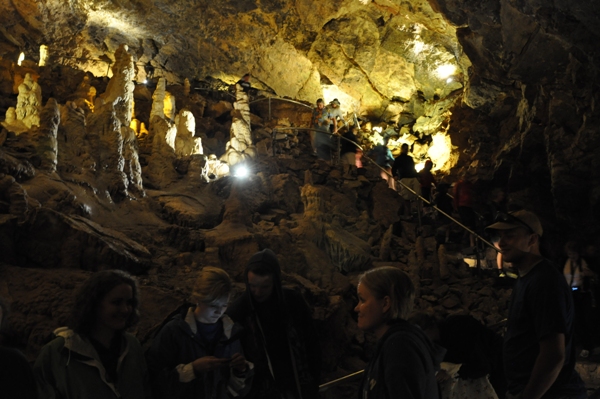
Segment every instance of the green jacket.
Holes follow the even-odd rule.
[[[57,337],[43,348],[35,363],[34,368],[40,398],[47,399],[108,399],[112,398],[135,399],[145,399],[150,397],[146,364],[141,346],[134,336],[127,333],[123,334],[122,352],[117,365],[118,380],[116,385],[106,380],[105,375],[105,370],[93,346],[87,340],[68,328],[64,327],[55,331]]]

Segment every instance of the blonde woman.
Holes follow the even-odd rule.
[[[229,302],[232,289],[232,284],[227,273],[220,268],[204,267],[195,284],[191,298],[194,305],[185,309],[183,313],[176,316],[161,329],[154,340],[147,357],[156,398],[206,399],[210,398],[223,399],[233,396],[242,397],[250,390],[251,365],[245,360],[238,337],[241,329],[238,325],[234,324],[228,316],[224,314]]]
[[[413,308],[415,292],[413,284],[407,274],[395,267],[380,267],[366,272],[360,277],[357,289],[359,302],[355,309],[358,314],[358,326],[361,330],[373,333],[378,340],[376,350],[365,372],[359,397],[363,399],[406,398],[438,399],[438,389],[435,376],[445,352],[442,348],[432,343],[421,329],[408,323],[407,319]]]

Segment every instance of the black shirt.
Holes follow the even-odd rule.
[[[395,160],[392,167],[392,171],[393,175],[401,179],[406,178],[416,178],[418,175],[416,171],[414,161],[412,157],[406,154],[400,154]]]
[[[573,344],[573,330],[574,310],[572,296],[563,276],[558,272],[556,267],[546,259],[534,266],[524,277],[519,277],[513,289],[506,332],[504,339],[504,361],[509,393],[516,394],[523,390],[530,378],[536,360],[539,353],[539,342],[550,335],[557,333],[565,334],[565,348],[566,358],[563,367],[554,383],[543,397],[547,399],[558,397],[562,395],[577,395],[586,392],[582,381],[574,369],[575,363],[575,348]]]

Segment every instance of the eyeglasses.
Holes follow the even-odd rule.
[[[515,223],[527,228],[527,230],[534,234],[536,234],[533,228],[529,225],[520,219],[509,213],[499,212],[497,212],[495,216],[495,222],[502,222],[511,224],[515,224]]]

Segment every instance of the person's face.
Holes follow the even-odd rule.
[[[98,306],[96,322],[96,327],[116,331],[124,330],[133,311],[133,291],[130,285],[124,283],[117,286],[110,291],[106,295],[101,301]]]
[[[244,79],[244,81],[249,82],[250,80],[250,76],[246,76],[242,79]]]
[[[274,280],[272,274],[262,275],[258,275],[250,271],[248,274],[248,284],[252,296],[256,302],[261,303],[265,302],[271,295],[273,291],[274,285]]]
[[[579,260],[579,253],[575,251],[567,251],[567,255],[570,260],[576,262]]]
[[[338,106],[338,104],[336,103],[332,103],[332,107],[335,108],[339,107]]]
[[[229,300],[229,295],[226,295],[212,302],[208,303],[202,302],[198,303],[194,312],[195,317],[199,322],[207,324],[213,324],[217,322],[222,316],[225,312],[228,306]]]
[[[513,262],[518,261],[531,252],[534,244],[535,244],[537,235],[530,233],[525,227],[516,227],[512,229],[502,230],[496,230],[494,241],[496,245],[500,250],[503,256],[503,260],[507,262]]]
[[[358,315],[358,328],[364,331],[370,331],[375,332],[382,327],[386,325],[385,313],[390,309],[389,298],[387,296],[381,299],[375,297],[368,288],[361,283],[359,283],[357,289],[358,297],[359,301],[354,310]]]
[[[322,110],[324,108],[324,104],[323,102],[319,102],[318,104],[317,102],[317,106],[319,110]]]

